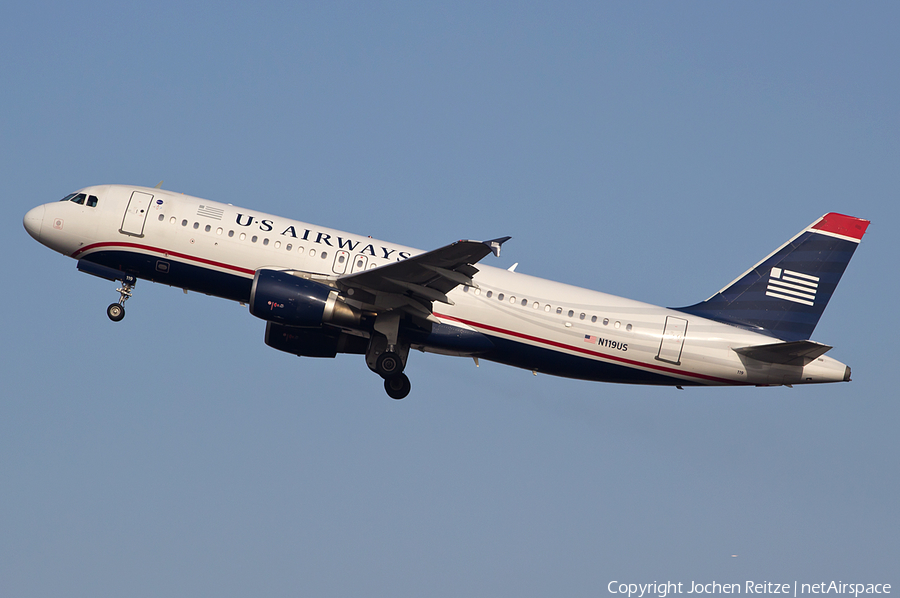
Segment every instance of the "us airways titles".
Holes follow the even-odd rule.
[[[280,235],[348,251],[358,254],[367,254],[376,258],[391,259],[393,253],[395,261],[401,261],[410,257],[410,253],[382,246],[377,247],[381,250],[381,254],[377,253],[374,244],[370,243],[361,248],[357,249],[364,242],[338,236],[334,237],[329,233],[304,229],[299,234],[296,225],[289,225]],[[259,219],[251,215],[246,215],[238,213],[236,219],[236,225],[243,227],[249,227],[256,224],[261,232],[273,232],[275,228],[274,221],[266,219]]]

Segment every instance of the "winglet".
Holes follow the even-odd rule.
[[[512,238],[509,236],[499,238],[486,241],[483,241],[484,244],[488,246],[496,257],[500,256],[501,245]]]

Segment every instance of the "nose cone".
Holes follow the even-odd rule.
[[[45,211],[45,207],[42,205],[28,211],[24,217],[23,222],[25,228],[30,235],[36,240],[40,241],[41,229]]]

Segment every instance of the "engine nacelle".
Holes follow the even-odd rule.
[[[250,302],[250,314],[268,321],[295,327],[319,327],[326,323],[338,326],[359,327],[362,312],[357,309],[341,301],[339,292],[331,287],[281,271],[269,269],[261,269],[256,272],[251,289]]]
[[[368,344],[368,339],[348,334],[335,329],[311,329],[286,326],[272,322],[268,322],[266,328],[265,343],[272,348],[300,356],[327,358],[334,358],[337,353],[346,353],[365,354]]]

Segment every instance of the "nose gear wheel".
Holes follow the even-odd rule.
[[[125,316],[124,302],[131,297],[136,283],[136,277],[128,275],[124,277],[121,288],[117,289],[120,294],[119,302],[110,304],[107,308],[107,314],[110,319],[115,322],[121,321]]]

